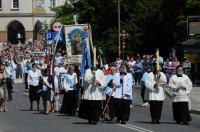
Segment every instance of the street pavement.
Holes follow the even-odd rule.
[[[34,111],[29,111],[29,105],[27,93],[24,92],[24,86],[20,84],[16,84],[15,88],[13,96],[14,96],[14,100],[9,103],[8,112],[0,112],[0,132],[95,132],[106,132],[110,131],[115,132],[181,132],[200,132],[200,115],[192,114],[193,121],[188,125],[177,125],[173,120],[173,116],[171,106],[171,98],[167,97],[164,103],[161,122],[162,124],[158,125],[150,124],[151,119],[148,107],[142,107],[140,106],[142,102],[140,96],[139,89],[134,87],[134,99],[133,103],[134,105],[131,112],[130,121],[125,125],[117,124],[113,124],[103,121],[97,125],[93,125],[87,124],[87,121],[80,119],[76,117],[72,117],[58,114],[59,113],[52,113],[49,115],[45,115],[40,112]]]

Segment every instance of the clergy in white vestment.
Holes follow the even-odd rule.
[[[122,65],[122,69],[123,69],[120,73],[116,73],[114,74],[114,78],[113,82],[116,88],[114,93],[115,109],[115,116],[117,117],[117,121],[116,122],[123,124],[127,124],[125,123],[129,120],[130,112],[130,106],[132,102],[133,97],[132,94],[132,82],[133,80],[131,71],[130,73],[130,68],[128,66]]]
[[[173,103],[172,108],[173,106],[173,112],[174,120],[175,120],[177,124],[183,123],[184,125],[188,125],[191,120],[192,120],[190,114],[188,104],[190,100],[190,93],[192,89],[192,83],[190,79],[187,75],[183,74],[183,67],[181,66],[177,66],[176,70],[176,74],[171,77],[169,81],[169,85],[172,91],[172,97]]]
[[[87,119],[90,124],[97,124],[99,120],[99,118],[101,114],[101,105],[103,98],[102,94],[104,87],[105,89],[106,82],[105,84],[105,79],[104,74],[102,70],[98,69],[93,73],[91,69],[87,69],[85,73],[84,79],[83,92],[82,99],[79,111],[79,115],[78,115],[80,118]]]
[[[154,66],[153,71],[149,73],[148,74],[146,79],[145,80],[145,87],[148,89],[149,93],[148,98],[150,106],[150,110],[152,122],[150,123],[155,124],[160,124],[160,121],[162,109],[164,98],[165,100],[164,86],[167,82],[166,76],[163,72],[159,71],[156,70],[156,66]]]

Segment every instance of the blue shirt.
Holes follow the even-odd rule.
[[[13,70],[11,66],[7,66],[6,68],[5,66],[5,70],[7,74],[11,76],[12,74],[12,70]]]
[[[140,60],[138,63],[137,61],[133,68],[134,70],[134,72],[142,72],[143,66],[142,67],[142,62]]]
[[[149,72],[144,72],[141,79],[140,83],[142,88],[143,88],[145,84],[144,83],[147,77],[148,73]]]
[[[143,77],[142,75],[141,81],[145,81],[145,80],[147,77],[148,73],[146,72],[144,72]]]
[[[71,74],[64,74],[64,82],[65,80],[68,85],[69,83],[70,89],[68,90],[76,90],[76,75],[75,74],[69,75]]]
[[[111,80],[113,80],[113,75],[105,75],[105,80],[107,86]],[[108,86],[105,88],[104,92],[108,95],[112,92],[112,88]]]

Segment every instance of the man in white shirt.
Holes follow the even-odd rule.
[[[62,64],[62,58],[63,58],[60,53],[56,53],[55,60],[55,64],[56,66],[60,64],[61,62]]]
[[[58,76],[62,73],[66,73],[66,69],[63,67],[61,63],[59,63],[54,69],[55,75]]]

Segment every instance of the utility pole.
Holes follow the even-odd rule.
[[[34,42],[34,33],[35,35],[34,28],[34,18],[35,8],[35,4],[34,0],[32,0],[32,20],[33,32],[33,44]]]
[[[121,22],[120,18],[121,20],[120,16],[121,12],[120,14],[120,0],[118,0],[118,54],[120,59],[121,57],[121,38],[119,37],[121,37],[120,33],[121,35],[120,31],[121,33],[121,29],[120,20]]]

